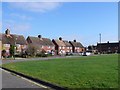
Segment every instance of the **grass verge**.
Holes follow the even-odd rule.
[[[118,55],[114,55],[108,55],[94,56],[71,58],[57,59],[41,61],[32,61],[18,62],[14,63],[4,64],[3,67],[8,68],[15,71],[20,72],[23,74],[29,75],[29,76],[43,80],[60,86],[70,88],[117,88],[118,86]]]

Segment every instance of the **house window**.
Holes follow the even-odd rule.
[[[50,49],[50,46],[47,47]]]
[[[69,48],[72,49],[72,47]]]
[[[10,44],[4,44],[4,47],[10,47]]]
[[[54,46],[51,48],[54,49]]]
[[[24,49],[28,47],[25,45],[22,46],[23,50]]]
[[[6,53],[9,53],[9,50],[6,50]]]
[[[20,44],[15,45],[18,47],[16,48],[20,48]]]
[[[66,51],[69,52],[69,50]]]
[[[69,47],[66,48],[69,49]]]
[[[63,51],[62,51],[64,55],[65,53],[64,49]]]
[[[63,50],[65,48],[63,45]]]
[[[61,49],[61,47],[58,48]]]

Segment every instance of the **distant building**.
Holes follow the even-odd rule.
[[[106,43],[97,43],[97,48],[98,52],[103,53],[118,53],[120,48],[119,49],[120,45],[120,40],[119,42],[109,43],[109,41]]]
[[[78,53],[86,51],[85,50],[84,46],[79,42],[76,42],[76,40],[72,41],[70,41],[68,42],[72,45],[72,49],[74,53]]]
[[[56,52],[58,56],[59,55],[66,54],[66,46],[61,37],[60,36],[59,40],[57,40],[53,39],[52,42],[54,43]]]
[[[72,45],[68,42],[70,41],[64,41],[66,40],[63,41],[66,46],[65,51],[68,53],[72,53],[73,52],[72,47]]]
[[[2,39],[1,38],[2,44],[2,50],[6,50],[6,54],[9,55],[10,55],[10,50],[9,50],[11,45],[15,46],[16,47],[16,51],[15,49],[16,53],[19,53],[26,49],[27,44],[25,39],[23,35],[21,35],[11,34],[9,29],[8,28],[5,32],[5,34],[0,34],[0,36]]]
[[[32,45],[37,48],[38,53],[39,52],[43,50],[44,50],[49,53],[55,50],[55,46],[49,38],[44,38],[40,35],[37,36],[39,37],[36,37],[28,36],[26,40],[27,40],[28,45]]]
[[[96,54],[98,53],[97,46],[95,45],[90,45],[88,46],[86,51],[89,52]]]
[[[79,53],[85,51],[85,49],[81,43],[80,42],[76,42],[76,40],[72,41],[61,40],[63,39],[60,37],[59,40],[55,40],[53,39],[52,41],[55,45],[55,49],[58,55],[63,54],[70,53],[74,53],[72,52],[76,53]]]

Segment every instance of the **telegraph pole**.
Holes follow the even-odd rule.
[[[100,55],[101,53],[101,32],[99,35],[100,42],[99,40],[100,44]]]

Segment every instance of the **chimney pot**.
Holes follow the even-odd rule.
[[[5,34],[10,35],[10,30],[8,28],[5,32]]]
[[[76,42],[76,40],[73,41]]]
[[[38,35],[38,38],[42,38],[42,36],[40,35]]]
[[[62,37],[59,37],[59,40],[62,40]]]

